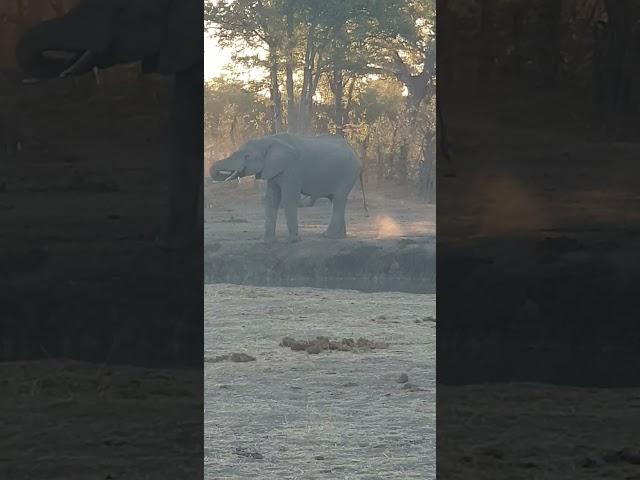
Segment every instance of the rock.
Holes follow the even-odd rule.
[[[205,363],[215,363],[222,362],[228,360],[229,356],[230,355],[219,355],[221,356],[211,357],[205,357],[204,360]]]
[[[257,359],[256,358],[244,353],[232,353],[229,358],[233,362],[249,362],[254,361]]]
[[[401,388],[402,390],[406,390],[412,392],[417,392],[422,390],[422,389],[415,385],[410,383],[405,383]]]
[[[303,342],[299,341],[295,341],[291,346],[291,350],[296,351],[302,351],[306,349],[307,347],[307,345]]]
[[[284,337],[280,343],[279,345],[285,347],[291,348],[296,342],[297,341],[293,338],[289,337]]]
[[[247,449],[242,447],[236,447],[234,453],[237,455],[249,458],[258,459],[263,459],[264,457],[263,455],[255,450],[251,449]]]
[[[214,357],[205,357],[205,363],[217,363],[226,361],[237,362],[246,362],[255,361],[256,358],[244,353],[233,353],[231,354],[227,354]]]
[[[319,354],[322,350],[322,349],[319,343],[311,343],[306,349],[307,353],[310,354]]]
[[[401,383],[407,383],[408,381],[408,376],[406,373],[402,373],[396,380],[396,382]]]

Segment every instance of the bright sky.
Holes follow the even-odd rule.
[[[204,70],[204,74],[205,80],[221,76],[227,76],[231,74],[230,70],[224,67],[233,66],[232,59],[233,50],[228,48],[221,48],[213,37],[205,35],[204,40],[204,57],[205,61]],[[240,72],[237,72],[237,77],[245,81],[261,77],[265,73],[258,69],[244,69]]]
[[[205,35],[204,40],[204,51],[205,57],[204,74],[206,80],[221,75],[223,67],[231,61],[231,52],[218,46],[216,41],[211,37]]]

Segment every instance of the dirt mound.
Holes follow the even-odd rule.
[[[240,363],[251,362],[256,360],[256,358],[250,355],[243,353],[232,353],[213,357],[205,357],[204,360],[205,363],[216,363],[228,361],[233,362]]]
[[[327,337],[319,336],[312,340],[299,340],[289,337],[284,337],[279,346],[291,348],[294,351],[305,351],[309,354],[318,354],[324,351],[328,351],[332,350],[357,352],[368,351],[378,349],[384,349],[388,347],[388,343],[377,341],[373,341],[362,337],[357,340],[350,338],[344,338],[340,340],[332,340]]]

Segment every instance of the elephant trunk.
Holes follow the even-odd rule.
[[[241,164],[232,156],[214,163],[210,168],[210,175],[213,181],[218,182],[224,182],[233,180],[243,176],[244,166]]]

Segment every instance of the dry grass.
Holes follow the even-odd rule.
[[[205,368],[205,471],[207,479],[257,478],[262,479],[351,479],[422,479],[435,478],[435,322],[421,319],[435,315],[435,296],[394,293],[365,294],[352,291],[303,288],[268,288],[226,285],[209,285],[205,291],[205,352],[208,357],[242,351],[257,358],[249,363],[206,363]],[[362,351],[326,351],[313,355],[284,348],[278,344],[287,336],[299,339],[364,337],[390,344],[387,349]],[[415,388],[404,388],[397,378],[405,372]]]

